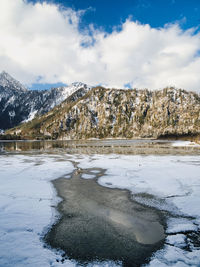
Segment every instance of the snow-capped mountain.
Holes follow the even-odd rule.
[[[6,129],[11,128],[19,124],[19,123],[32,120],[35,116],[44,114],[49,111],[69,97],[71,97],[71,101],[76,101],[80,97],[86,94],[91,88],[85,84],[81,83],[74,83],[69,86],[65,86],[57,88],[53,88],[50,90],[45,90],[41,91],[37,90],[29,90],[27,89],[7,73],[3,71],[0,75],[0,129]]]
[[[7,73],[8,72],[2,71],[0,74],[0,87],[6,88],[9,89],[18,91],[22,92],[26,92],[27,90],[28,89],[24,87],[20,82],[16,80]]]

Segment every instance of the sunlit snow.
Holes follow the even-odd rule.
[[[98,182],[103,186],[115,188],[124,188],[131,191],[133,199],[139,202],[168,212],[167,221],[166,238],[164,248],[154,254],[151,259],[149,266],[200,266],[200,252],[199,247],[193,245],[192,241],[186,233],[193,232],[197,233],[200,227],[200,156],[150,156],[128,155],[96,155],[90,156],[84,155],[80,156],[72,155],[45,155],[41,154],[35,155],[30,155],[1,155],[0,158],[0,238],[0,266],[75,266],[75,263],[67,260],[61,264],[61,254],[48,248],[45,248],[41,239],[43,235],[55,220],[57,215],[54,208],[58,201],[53,187],[49,181],[61,177],[70,178],[69,174],[74,168],[70,160],[79,161],[78,168],[102,168],[107,170],[106,175],[100,178]],[[82,177],[86,179],[92,179],[94,176],[89,174]],[[184,249],[189,246],[189,250]]]

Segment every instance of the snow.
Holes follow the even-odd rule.
[[[136,194],[147,193],[155,196],[153,204],[157,203],[158,208],[163,208],[164,202],[165,200],[165,208],[171,210],[171,206],[176,207],[175,212],[182,213],[191,216],[199,216],[200,212],[200,205],[195,204],[200,202],[200,178],[199,174],[200,162],[200,156],[142,156],[134,155],[130,156],[122,155],[115,155],[111,156],[107,155],[97,155],[89,158],[85,157],[81,160],[79,166],[82,168],[103,168],[107,169],[106,174],[108,175],[101,177],[98,181],[100,185],[107,186],[109,182],[109,187],[116,188],[129,189],[134,195]],[[151,206],[151,202],[148,197],[149,206]]]
[[[77,266],[75,262],[65,261],[62,265],[60,253],[44,247],[41,238],[58,216],[53,207],[59,200],[56,196],[50,180],[60,177],[70,178],[69,174],[74,170],[71,160],[79,162],[78,167],[90,169],[87,174],[83,174],[82,179],[92,179],[96,170],[91,168],[101,168],[106,169],[106,174],[97,180],[102,186],[127,189],[131,191],[134,200],[149,206],[168,211],[167,221],[166,238],[164,247],[153,255],[150,262],[147,266],[200,266],[200,248],[194,246],[188,232],[196,233],[200,228],[200,160],[200,156],[171,156],[113,155],[49,155],[45,154],[31,155],[0,155],[0,162],[0,266]],[[103,266],[97,263],[90,266]],[[111,263],[105,263],[105,266],[111,266]],[[184,249],[189,246],[189,250]]]
[[[5,104],[1,108],[1,112],[5,112],[12,118],[16,115],[19,121],[24,122],[30,121],[35,118],[36,115],[42,115],[52,109],[56,106],[60,104],[71,95],[80,89],[82,91],[74,98],[77,99],[85,94],[92,88],[84,83],[79,82],[73,83],[70,85],[57,88],[53,88],[50,90],[33,90],[35,91],[28,90],[16,80],[7,73],[3,71],[0,75],[0,88],[1,86],[0,95],[0,101]],[[4,125],[5,129],[16,126],[14,121],[10,120],[8,125]],[[9,105],[9,109],[7,112],[6,110]]]
[[[55,211],[51,206],[56,204],[58,200],[55,196],[54,190],[49,181],[72,171],[73,167],[71,163],[67,161],[59,161],[63,157],[52,157],[44,155],[30,156],[15,155],[11,156],[0,156],[0,181],[1,185],[0,192],[0,266],[32,266],[36,267],[43,266],[75,266],[71,262],[67,261],[63,264],[56,262],[56,259],[61,259],[61,255],[44,247],[41,238],[46,228],[55,221],[56,215]]]
[[[51,108],[53,108],[55,106],[60,104],[71,95],[80,89],[83,88],[84,88],[86,93],[88,91],[92,88],[91,87],[83,83],[79,82],[75,82],[71,84],[72,85],[57,88],[57,96],[53,103],[52,102]]]
[[[15,117],[15,111],[9,111],[9,116],[12,117],[10,118]]]
[[[185,245],[185,238],[186,238],[184,234],[175,234],[177,235],[172,235],[167,237],[166,242],[172,245],[180,247],[184,247]]]
[[[26,122],[30,121],[34,119],[38,111],[36,110],[32,111],[29,113],[29,115],[27,119],[23,121],[23,123]]]
[[[2,136],[5,132],[3,129],[0,129],[0,133]]]
[[[172,218],[174,219],[169,219],[167,223],[168,227],[167,228],[166,233],[175,233],[191,231],[196,231],[198,230],[198,226],[195,224],[196,222],[190,219],[182,218]]]
[[[92,179],[96,177],[94,175],[86,174],[82,174],[82,178],[87,179]]]
[[[165,245],[164,249],[163,250],[156,253],[155,254],[151,262],[147,266],[151,267],[160,266],[166,267],[169,266],[177,267],[200,266],[200,250],[196,250],[189,252],[191,251],[186,251],[180,248],[168,245]]]
[[[177,147],[191,146],[194,147],[200,147],[200,145],[194,142],[190,141],[182,141],[178,140],[180,141],[176,141],[172,143],[172,146]]]
[[[12,89],[19,91],[24,91],[24,92],[28,90],[24,87],[24,86],[14,79],[7,73],[4,71],[3,70],[0,74],[0,86],[5,87],[12,87]]]
[[[45,247],[42,238],[44,234],[55,221],[58,217],[55,207],[60,200],[56,195],[53,187],[50,181],[59,177],[70,178],[70,174],[74,169],[72,164],[70,155],[55,155],[40,154],[36,155],[0,155],[0,243],[0,266],[7,267],[21,267],[25,266],[34,267],[48,266],[55,267],[63,266],[64,267],[78,266],[76,262],[68,260],[62,261],[61,252]],[[96,262],[91,265],[93,267],[104,267],[119,266],[111,262]]]
[[[106,182],[113,185],[109,187],[117,188],[128,189],[134,194],[143,193],[151,194],[161,198],[169,198],[168,202],[174,202],[175,206],[178,203],[181,209],[187,209],[187,205],[182,208],[184,197],[190,198],[192,193],[192,200],[198,198],[200,201],[200,189],[197,187],[200,186],[199,172],[200,156],[139,156],[135,155],[131,156],[121,155],[123,156],[114,155],[111,157],[108,155],[97,155],[93,161],[94,157],[82,159],[79,166],[82,168],[103,168],[107,169],[106,176],[101,177],[99,180],[99,184],[106,186]],[[191,216],[200,214],[200,207],[193,206],[192,210],[189,206],[187,211]]]
[[[197,248],[193,247],[191,241],[187,236],[187,232],[197,232],[200,228],[200,156],[160,156],[120,155],[97,155],[95,156],[88,156],[80,159],[79,168],[102,168],[107,169],[105,176],[101,177],[98,181],[100,185],[115,188],[127,189],[131,191],[134,200],[146,205],[155,207],[161,210],[168,210],[171,214],[167,221],[166,240],[166,244],[164,248],[154,254],[148,266],[200,266],[200,246]],[[189,245],[191,251],[187,251],[183,248]]]

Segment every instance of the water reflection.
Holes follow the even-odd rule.
[[[63,148],[68,147],[68,143],[63,141],[7,141],[9,142],[5,141],[4,142],[0,142],[0,150],[3,151],[20,151],[39,150],[46,150],[56,148]]]
[[[86,169],[76,168],[70,176],[71,179],[62,178],[52,181],[59,195],[63,200],[58,206],[61,217],[45,236],[45,241],[54,248],[61,248],[65,253],[66,258],[76,260],[80,266],[88,266],[95,261],[101,262],[108,261],[113,261],[127,267],[140,266],[148,261],[152,254],[162,246],[165,238],[163,224],[164,224],[163,217],[160,212],[131,201],[130,195],[126,190],[112,189],[100,186],[96,182],[97,179],[104,175],[106,170],[98,168]],[[94,179],[82,179],[86,174],[94,175]]]
[[[33,151],[37,150],[38,151],[63,151],[67,153],[86,154],[108,154],[110,153],[127,154],[187,154],[185,153],[194,154],[200,154],[200,150],[199,147],[175,147],[171,145],[176,141],[160,140],[147,140],[139,139],[137,140],[79,140],[75,140],[39,141],[0,141],[0,153],[7,152]]]

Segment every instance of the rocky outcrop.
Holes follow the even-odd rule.
[[[29,138],[33,138],[74,139],[103,138],[154,138],[170,136],[200,136],[200,97],[198,94],[179,89],[167,88],[158,91],[140,90],[127,90],[107,89],[100,87],[94,88],[81,98],[74,102],[66,101],[45,115],[8,132],[13,133]]]

